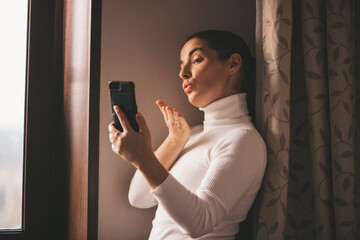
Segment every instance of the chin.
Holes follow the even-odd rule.
[[[194,106],[200,108],[205,107],[207,104],[202,101],[194,96],[188,95],[188,101]]]
[[[188,96],[188,100],[190,103],[191,104],[196,107],[199,107],[197,103],[196,98],[193,98],[195,97],[191,94],[186,95]]]

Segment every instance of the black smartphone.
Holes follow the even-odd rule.
[[[115,104],[124,112],[130,124],[134,130],[139,131],[138,125],[136,121],[137,108],[135,94],[135,83],[128,81],[109,81],[109,87],[111,100],[112,114],[114,125],[122,133],[123,129],[115,112],[113,108]]]

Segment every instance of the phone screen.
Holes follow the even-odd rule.
[[[123,131],[123,129],[114,110],[113,111],[113,106],[117,105],[125,114],[130,124],[134,130],[138,131],[138,125],[136,121],[137,107],[135,99],[134,83],[130,82],[126,82],[114,81],[109,83],[112,110],[114,125],[119,131]]]

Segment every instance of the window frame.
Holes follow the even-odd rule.
[[[46,239],[48,235],[50,216],[51,210],[51,192],[50,187],[54,185],[51,181],[51,168],[56,160],[52,158],[51,150],[53,147],[54,143],[49,132],[53,125],[43,117],[51,115],[54,111],[49,111],[52,95],[48,89],[53,89],[59,81],[51,81],[54,73],[54,62],[58,62],[62,59],[55,59],[55,15],[56,5],[60,6],[60,1],[48,1],[28,0],[28,18],[26,84],[25,115],[24,139],[23,180],[23,198],[22,221],[22,230],[6,231],[0,232],[0,239],[31,239],[35,238],[42,239]],[[60,140],[58,140],[59,147],[62,148]],[[60,91],[55,93],[57,97]]]
[[[86,226],[76,231],[81,231],[87,235],[87,239],[97,239],[98,205],[98,149],[99,105],[101,18],[101,0],[88,0],[91,5],[91,20],[90,77],[88,83],[90,91],[87,96],[81,96],[89,102],[88,110],[88,132],[89,140],[85,143],[88,147],[88,167],[83,171],[89,177],[79,184],[87,187],[87,196],[71,193],[70,186],[78,180],[70,177],[70,166],[74,160],[68,151],[73,147],[72,142],[67,141],[69,130],[66,125],[65,116],[70,113],[64,112],[64,93],[66,89],[64,82],[64,17],[65,0],[29,0],[28,9],[28,35],[26,87],[24,150],[23,201],[22,231],[0,231],[0,238],[9,240],[16,239],[75,239],[77,232],[69,232],[70,216],[80,213],[72,213],[69,207],[70,204],[74,204],[74,199],[85,198],[88,206],[83,210],[75,210],[86,212],[87,217]]]

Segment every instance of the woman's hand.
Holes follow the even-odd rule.
[[[156,103],[160,109],[162,113],[167,126],[169,130],[168,140],[172,141],[173,143],[183,145],[187,142],[190,136],[190,128],[188,124],[183,116],[179,114],[177,110],[166,105],[163,101],[159,100]]]
[[[142,163],[147,160],[151,158],[153,154],[150,131],[148,127],[142,114],[138,113],[136,116],[136,119],[139,126],[139,132],[136,132],[131,126],[126,116],[121,109],[117,106],[115,106],[114,109],[121,124],[123,128],[123,133],[116,129],[113,123],[109,124],[108,128],[109,130],[109,138],[112,145],[112,150],[123,158],[130,163],[137,167]]]
[[[112,145],[112,150],[119,155],[125,160],[134,165],[144,176],[150,187],[150,188],[154,189],[160,185],[167,177],[169,173],[159,161],[156,157],[152,150],[150,130],[149,129],[142,114],[138,113],[136,116],[136,120],[139,126],[139,132],[134,131],[125,115],[117,105],[114,109],[123,128],[123,132],[118,131],[115,127],[113,123],[109,124],[109,138]]]

